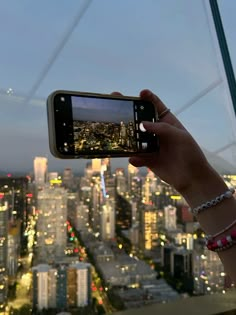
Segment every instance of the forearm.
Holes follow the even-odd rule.
[[[214,171],[208,164],[202,171],[202,174],[197,179],[192,182],[190,187],[181,192],[181,193],[188,203],[191,208],[193,208],[213,199],[218,196],[224,193],[228,188],[221,176]],[[232,222],[236,220],[236,201],[233,197],[225,200],[212,207],[200,212],[197,218],[202,228],[206,234],[214,235],[226,227]],[[219,256],[223,263],[226,271],[230,276],[232,280],[236,283],[236,270],[235,266],[236,252],[236,246],[234,246],[229,249],[220,252]],[[230,230],[219,236],[220,239],[224,235],[228,235],[232,229],[236,229],[236,223]]]

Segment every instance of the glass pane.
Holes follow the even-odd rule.
[[[236,135],[235,113],[232,106],[209,6],[208,1],[180,0],[147,0],[143,1],[131,0],[93,0],[49,1],[10,0],[0,2],[1,49],[0,96],[1,111],[0,120],[0,176],[11,173],[15,175],[33,173],[33,161],[36,156],[48,158],[49,170],[62,173],[65,168],[72,168],[74,173],[84,175],[88,160],[64,161],[56,159],[49,153],[46,107],[47,96],[54,90],[63,89],[88,92],[109,93],[119,90],[122,94],[137,96],[144,87],[154,91],[178,117],[201,145],[213,166],[222,174],[235,173],[236,161],[235,141]],[[92,211],[114,213],[114,198],[109,199],[106,187],[107,179],[103,172],[103,166],[95,161],[93,166],[97,173],[101,170],[102,176],[92,180],[88,168],[85,176],[79,178],[81,196],[85,196],[85,204],[80,200],[80,196],[65,192],[61,193],[56,190],[50,204],[45,201],[51,196],[49,191],[39,193],[39,198],[29,205],[36,215],[43,215],[36,206],[48,208],[46,214],[47,218],[38,225],[37,237],[52,249],[54,242],[58,242],[57,254],[63,255],[59,242],[68,245],[63,236],[66,230],[71,231],[70,221],[65,224],[65,201],[68,197],[68,210],[77,201],[76,208],[83,212],[82,229],[87,223]],[[176,257],[176,264],[187,266],[191,259],[202,262],[205,271],[212,276],[215,291],[221,291],[224,286],[225,274],[217,257],[205,252],[200,256],[195,251],[193,256]],[[223,0],[219,3],[234,69],[236,68],[235,19],[236,2]],[[146,174],[146,169],[139,177],[134,169],[128,170],[136,179],[135,186],[139,194],[138,199],[141,205],[153,202],[144,196],[148,191],[157,187],[157,180],[153,174]],[[1,200],[8,195],[7,204],[14,203],[8,208],[13,212],[18,188],[7,192],[7,185],[0,185],[0,226],[5,226],[15,218],[6,215],[7,207]],[[127,158],[111,159],[112,175],[107,186],[111,191],[112,179],[116,176],[122,184],[127,181],[121,169],[114,173],[117,168],[124,168],[127,175],[128,162]],[[66,277],[75,278],[75,268],[65,275],[64,270],[56,271],[41,265],[40,270],[47,273],[52,282],[57,278],[65,285]],[[149,228],[147,234],[156,241],[159,231],[152,234],[151,225],[157,227],[165,210],[157,208],[161,214],[150,212],[145,213]],[[177,206],[181,197],[163,184],[159,183],[166,193],[165,198],[155,207],[163,206],[163,200],[174,198]],[[132,270],[131,283],[135,281],[134,270],[136,265],[128,266],[124,263],[120,268],[122,276]],[[204,288],[197,288],[205,294],[212,290],[204,272],[200,280]],[[136,208],[134,204],[122,197],[118,201],[122,211],[127,206],[131,212]],[[187,241],[181,233],[177,237],[179,244],[187,243],[190,248],[196,234],[192,234]],[[6,261],[6,230],[2,229],[0,237],[3,241],[3,256]],[[6,292],[5,285],[0,280],[0,292],[0,306]],[[111,234],[115,230],[111,220],[107,217],[107,230]],[[53,172],[51,179],[56,186],[61,182]],[[105,258],[107,262],[114,258],[109,248]],[[39,158],[38,163],[47,169],[47,160]],[[116,192],[125,194],[124,186],[117,185]],[[22,204],[33,196],[27,190],[27,199],[23,193]],[[96,233],[85,241],[92,242],[100,235]],[[166,212],[175,215],[175,209],[166,207]],[[166,239],[164,235],[158,247],[159,252]],[[7,277],[4,264],[1,268],[3,278]],[[74,242],[76,235],[72,232],[68,241]],[[65,287],[61,285],[59,294],[65,295]],[[93,221],[97,220],[97,226],[101,225],[101,219],[98,215]],[[118,281],[108,267],[112,281]],[[191,278],[194,282],[199,281],[192,271]],[[174,300],[180,294],[170,291]],[[216,287],[216,273],[220,274],[220,279]],[[58,221],[58,234],[53,230]],[[76,297],[70,295],[72,305]],[[67,180],[72,175],[67,169]],[[143,195],[141,195],[141,180],[143,184]],[[68,247],[66,251],[70,253],[74,250]],[[118,250],[122,250],[123,245],[119,244]],[[75,253],[79,253],[80,248],[75,248]],[[40,176],[41,180],[45,174],[45,170]],[[25,221],[24,231],[28,232]],[[93,282],[92,290],[97,291]],[[176,228],[176,220],[171,222]],[[83,285],[88,280],[85,275]],[[90,206],[93,197],[94,207]],[[90,193],[92,181],[93,193]],[[155,191],[155,197],[161,191]],[[24,181],[18,185],[26,185]],[[160,297],[158,303],[164,301]],[[103,198],[108,198],[107,204]],[[183,200],[181,206],[186,206]],[[110,164],[106,161],[107,169]],[[148,246],[152,248],[152,241]]]

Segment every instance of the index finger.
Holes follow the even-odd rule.
[[[110,94],[112,95],[118,96],[122,96],[124,95],[119,92],[115,91]]]

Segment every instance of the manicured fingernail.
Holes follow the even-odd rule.
[[[142,132],[146,132],[146,130],[142,122],[139,124],[139,128]]]

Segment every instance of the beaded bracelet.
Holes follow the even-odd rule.
[[[234,245],[236,244],[236,230],[232,230],[230,234],[218,240],[213,241],[215,240],[209,239],[206,242],[206,244],[207,248],[212,251],[219,252],[228,249]]]
[[[205,237],[207,240],[211,240],[215,239],[215,238],[229,230],[229,229],[235,225],[236,225],[236,219],[226,227],[215,234],[213,235],[208,235]]]
[[[218,196],[210,201],[208,201],[197,207],[193,209],[190,208],[189,210],[191,211],[194,216],[196,216],[201,212],[211,207],[215,206],[221,202],[222,201],[226,199],[228,199],[232,197],[235,191],[235,189],[233,188],[231,188],[224,193]]]

